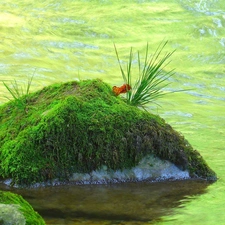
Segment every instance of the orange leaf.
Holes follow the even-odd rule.
[[[117,94],[117,96],[122,93],[125,93],[131,89],[131,86],[127,84],[124,84],[120,87],[114,86],[113,88],[113,92],[114,92],[116,96]]]

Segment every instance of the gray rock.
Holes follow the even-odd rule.
[[[14,204],[0,204],[0,224],[3,225],[24,225],[26,224],[26,220],[22,213],[19,211],[19,207],[21,206]]]

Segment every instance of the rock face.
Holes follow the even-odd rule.
[[[182,171],[172,163],[166,160],[161,160],[157,157],[151,154],[146,156],[134,167],[127,169],[114,170],[108,169],[105,165],[100,168],[89,173],[74,173],[70,180],[71,183],[80,184],[100,184],[124,182],[152,181],[156,181],[180,179],[188,179],[190,178],[188,170]]]
[[[19,211],[19,205],[11,204],[0,204],[0,218],[1,224],[9,224],[14,225],[12,224],[24,225],[26,224],[26,220],[22,213],[22,212]]]
[[[7,225],[35,225],[33,224],[43,225],[45,224],[44,220],[41,218],[39,214],[35,212],[29,203],[25,201],[22,197],[18,195],[13,193],[0,191],[0,224]]]
[[[114,95],[109,85],[97,79],[78,82],[71,82],[52,85],[22,98],[18,105],[18,100],[8,102],[0,107],[0,147],[1,151],[0,158],[1,162],[0,173],[1,178],[11,178],[15,184],[29,184],[57,179],[61,181],[69,181],[74,174],[87,173],[98,170],[104,167],[111,171],[129,169],[138,165],[141,160],[149,154],[171,162],[181,170],[188,171],[189,177],[216,180],[216,174],[211,170],[198,152],[194,150],[187,140],[177,132],[161,118],[132,106],[127,105],[122,98]]]

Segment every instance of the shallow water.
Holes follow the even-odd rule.
[[[160,216],[172,213],[172,208],[180,206],[180,201],[185,199],[188,200],[188,196],[204,194],[209,183],[204,181],[191,181],[185,180],[183,181],[178,181],[149,183],[145,182],[137,183],[128,183],[108,185],[88,185],[64,186],[48,187],[28,190],[8,188],[2,185],[0,189],[7,189],[22,195],[45,219],[47,224],[121,224],[149,224],[149,222],[160,221]]]
[[[149,224],[225,224],[224,206],[225,202],[225,171],[224,167],[225,151],[225,51],[225,5],[223,0],[129,0],[125,2],[120,0],[78,0],[74,1],[64,0],[42,0],[34,2],[30,0],[5,0],[0,6],[0,80],[4,80],[9,84],[11,80],[16,79],[19,86],[26,84],[28,77],[34,75],[31,87],[32,91],[53,83],[72,80],[100,78],[114,86],[123,84],[112,43],[116,44],[121,60],[126,61],[131,45],[143,55],[146,43],[149,42],[150,51],[154,52],[159,43],[163,40],[169,41],[165,51],[176,50],[167,69],[175,68],[176,74],[170,79],[171,83],[165,91],[185,89],[192,89],[187,91],[168,95],[158,101],[162,107],[152,104],[147,108],[152,112],[161,116],[178,131],[182,133],[201,154],[212,168],[218,174],[219,180],[210,186],[197,189],[198,184],[185,182],[180,185],[174,183],[146,184],[135,184],[119,185],[119,189],[116,193],[118,186],[102,186],[78,187],[54,188],[41,189],[39,193],[35,195],[35,190],[21,190],[25,198],[29,200],[36,209],[42,213],[48,224],[101,224],[129,224],[144,224],[141,218],[152,221]],[[78,196],[76,204],[80,205],[79,199],[85,199],[89,192],[94,193],[90,201],[86,200],[83,208],[77,208],[67,200],[69,195]],[[4,103],[10,95],[0,81],[0,103]],[[97,212],[94,203],[102,198],[104,202]],[[109,206],[108,195],[114,196],[114,206]],[[127,218],[125,204],[129,204],[131,212]],[[117,215],[114,210],[118,208],[120,217],[112,217],[103,215]],[[144,195],[135,194],[136,201],[132,201],[132,194],[138,192]],[[148,189],[155,193],[148,198]],[[154,205],[150,199],[157,195]],[[168,192],[163,196],[165,186]],[[155,206],[150,208],[147,201]],[[171,194],[170,189],[177,190]]]

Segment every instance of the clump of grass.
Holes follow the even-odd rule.
[[[127,91],[126,98],[128,104],[135,106],[141,107],[145,109],[146,104],[153,102],[160,97],[166,94],[163,90],[169,83],[164,82],[174,74],[174,70],[169,70],[168,72],[164,70],[166,66],[171,62],[168,60],[174,52],[174,51],[167,53],[161,57],[162,51],[167,43],[167,40],[165,43],[161,43],[157,48],[153,55],[149,55],[149,47],[147,42],[144,64],[141,61],[140,54],[138,50],[138,76],[135,82],[132,85],[132,70],[133,52],[131,47],[129,57],[125,71],[122,67],[121,63],[116,46],[114,45],[115,50],[117,58],[120,68],[124,82],[132,87],[132,90]]]
[[[16,105],[20,108],[24,108],[26,105],[26,99],[22,98],[24,96],[29,94],[30,93],[30,89],[34,75],[34,73],[29,79],[28,77],[27,85],[26,83],[25,88],[19,85],[17,81],[15,79],[8,84],[4,81],[3,82],[2,80],[3,84],[10,94],[15,101]],[[9,100],[11,100],[11,98],[5,97]]]

